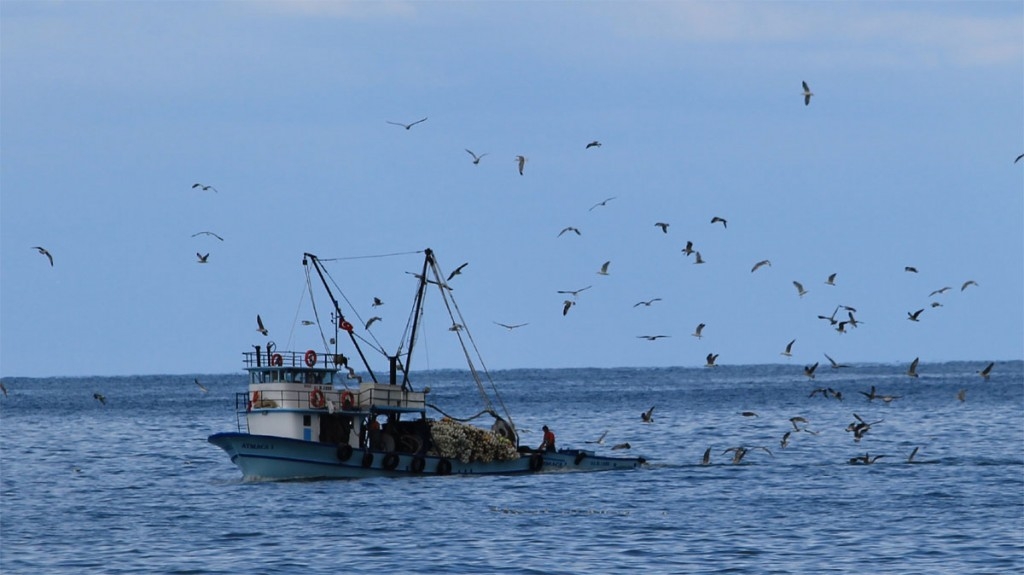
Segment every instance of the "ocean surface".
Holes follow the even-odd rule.
[[[3,379],[8,395],[0,400],[0,573],[12,574],[155,573],[181,574],[494,573],[551,574],[639,573],[1024,573],[1024,361],[997,362],[988,381],[977,375],[988,361],[922,364],[912,379],[901,364],[860,364],[841,369],[819,368],[816,379],[805,378],[801,365],[723,366],[712,368],[516,370],[491,373],[527,445],[540,444],[542,424],[554,429],[561,447],[582,447],[610,453],[612,445],[630,443],[628,454],[647,457],[647,469],[594,473],[551,473],[511,477],[424,477],[405,479],[247,483],[225,454],[205,440],[212,433],[236,430],[233,393],[246,390],[245,374],[87,378]],[[431,386],[430,400],[458,417],[477,413],[480,403],[464,371],[437,371],[415,374],[415,387]],[[846,428],[857,419],[876,422],[858,443]],[[738,465],[726,449],[739,446],[753,448]],[[820,387],[841,391],[843,400],[811,393]],[[894,400],[866,399],[871,387]],[[653,406],[654,422],[644,424],[639,415]],[[867,454],[874,464],[850,464],[851,459]],[[711,465],[699,464],[711,447]],[[593,442],[607,429],[603,445]]]

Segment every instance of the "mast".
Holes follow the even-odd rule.
[[[427,283],[427,275],[428,269],[432,269],[433,253],[430,248],[425,248],[425,256],[421,273],[418,277],[420,281],[418,286],[414,304],[412,329],[405,361],[403,368],[403,376],[402,387],[404,391],[412,391],[409,381],[409,375],[411,360],[417,337],[419,323],[422,313],[422,307]]]
[[[350,339],[373,382],[377,384],[377,379],[355,337],[352,327],[344,329],[345,324],[351,325],[345,318],[341,310],[338,302],[333,294],[320,266],[319,259],[311,253],[305,252],[303,259],[303,265],[307,265],[307,258],[312,261],[313,267],[316,271],[327,294],[333,304],[338,323],[334,330],[337,331],[338,327],[342,327],[348,334]]]

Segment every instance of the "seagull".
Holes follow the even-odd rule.
[[[877,396],[875,392],[875,387],[876,386],[872,385],[869,392],[857,391],[866,397],[869,401],[873,401]]]
[[[498,322],[494,322],[494,323],[511,331],[512,330],[529,324],[528,323],[512,324],[506,324]]]
[[[408,124],[400,123],[401,122],[385,121],[389,124],[395,125],[403,127],[407,130],[414,126],[427,120],[427,117]]]
[[[809,293],[804,288],[801,283],[797,281],[792,281],[793,284],[796,288],[800,297],[802,297],[807,293]]]
[[[808,366],[804,366],[804,373],[808,378],[814,379],[815,377],[814,373],[817,368],[819,364],[816,362],[815,364]]]
[[[258,331],[264,336],[268,336],[268,330],[265,328],[261,318],[259,314],[257,316],[257,325],[258,323],[257,331]]]
[[[191,186],[192,189],[199,188],[203,191],[213,190],[215,193],[219,191],[216,188],[211,185],[205,185],[200,183],[196,183]]]
[[[695,332],[691,335],[700,339],[702,338],[702,331],[705,326],[705,324],[703,323],[699,323],[695,330]]]
[[[563,306],[563,316],[567,315],[567,314],[569,310],[576,302],[573,300],[565,300]]]
[[[701,253],[699,251],[695,251],[695,259],[694,264],[702,264],[706,263],[706,261],[702,259]]]
[[[565,294],[569,294],[575,299],[579,293],[588,289],[589,289],[593,286],[589,286],[575,290],[560,290],[556,293]]]
[[[660,338],[667,338],[671,336],[665,335],[641,335],[636,337],[640,338],[645,339],[652,341],[656,340]]]
[[[913,312],[908,312],[908,319],[911,321],[918,322],[919,320],[919,316],[924,310],[923,308]]]
[[[464,269],[468,264],[468,262],[466,262],[457,267],[447,278],[446,281],[451,281],[453,277],[457,276],[455,275],[460,275],[463,268]]]
[[[746,454],[753,449],[762,449],[774,457],[772,453],[768,448],[759,446],[752,448],[748,448],[741,446],[737,447],[729,448],[723,451],[723,453],[734,452],[732,463],[736,464],[740,463]]]
[[[301,320],[301,325],[306,326],[310,326],[315,325],[315,322],[310,320]]]
[[[865,455],[852,458],[849,461],[850,464],[872,464],[876,461],[881,458],[886,457],[885,455],[879,455],[871,457],[866,452]]]
[[[961,291],[964,291],[967,287],[971,285],[978,286],[977,282],[973,280],[969,280],[965,282],[964,282],[961,287]]]
[[[806,81],[802,81],[803,93],[804,98],[805,106],[809,105],[811,97],[814,95],[811,91]]]
[[[653,299],[638,302],[632,306],[635,307],[633,308],[643,305],[647,307],[651,307],[652,303],[657,301],[661,301],[661,298],[651,298]]]
[[[751,411],[744,411],[738,413],[744,417],[758,417],[758,413]]]
[[[371,325],[377,321],[381,320],[382,318],[378,316],[373,316],[367,321],[365,325],[365,329],[369,329]]]
[[[991,371],[994,366],[994,362],[990,362],[986,367],[978,372],[980,376],[987,380],[990,376]]]
[[[210,254],[208,253],[204,255],[203,255],[198,252],[196,253],[197,259],[198,257],[197,263],[203,264],[208,263],[208,258]]]
[[[489,154],[488,153],[484,153],[479,155],[479,156],[470,150],[469,149],[465,149],[465,151],[471,155],[473,159],[473,163],[474,165],[479,164],[480,160],[485,156]]]
[[[201,384],[197,378],[196,379],[195,377],[194,382],[203,393],[208,393],[208,388]]]
[[[585,443],[592,444],[603,444],[605,438],[609,431],[610,430],[605,430],[599,437],[597,440],[589,441],[591,440],[585,441]]]
[[[693,242],[691,241],[687,241],[687,243],[685,247],[681,250],[686,256],[688,256],[694,253],[693,246]]]
[[[701,461],[701,465],[709,465],[710,463],[711,447],[708,447],[704,453]]]
[[[202,231],[194,234],[193,233],[191,237],[196,237],[200,235],[207,235],[212,236],[221,241],[225,241],[222,237],[215,233],[208,231]]]
[[[919,362],[919,358],[915,358],[912,362],[906,374],[911,377],[918,377],[916,370]]]
[[[786,345],[785,350],[780,354],[790,358],[792,355],[791,351],[793,346],[795,342],[795,338]]]
[[[525,163],[527,162],[527,158],[522,155],[517,155],[515,159],[518,163],[518,170],[520,175],[523,175]]]
[[[579,229],[572,226],[567,226],[561,230],[557,237],[560,237],[567,232],[574,232],[577,236],[581,235],[581,233]]]
[[[771,262],[769,260],[765,259],[758,262],[752,267],[751,272],[752,273],[764,266],[771,266]]]
[[[793,426],[794,431],[803,431],[806,429],[798,427],[797,423],[802,423],[807,424],[808,422],[806,419],[800,416],[796,416],[789,418],[789,420]]]
[[[657,227],[661,228],[662,232],[667,234],[667,230],[670,224],[669,223],[661,222],[656,222],[654,225]]]
[[[836,273],[831,273],[833,274],[830,274],[825,282],[825,284],[833,286],[837,284],[835,284]]]
[[[789,442],[789,438],[792,432],[790,431],[786,431],[782,437],[780,441],[780,447],[784,449],[788,446]]]
[[[714,224],[720,222],[722,223],[724,228],[727,228],[727,221],[723,218],[716,216],[714,216],[711,220],[710,224]]]
[[[953,289],[949,286],[945,286],[945,287],[933,291],[929,294],[929,298],[935,295],[942,294],[947,291],[951,289]]]
[[[378,297],[373,297],[373,300],[372,307],[377,307],[382,305],[385,303]]]
[[[614,199],[616,199],[617,198],[613,196],[613,197],[606,198],[606,199],[591,206],[588,211],[592,211],[597,207],[604,206],[610,201]]]
[[[586,145],[585,149],[588,149],[592,147],[600,147],[602,146],[601,142],[600,142],[596,140],[590,142]]]
[[[652,406],[651,408],[641,414],[642,421],[649,423],[654,421],[653,418],[653,412],[656,406]]]
[[[608,268],[610,264],[610,261],[606,261],[601,267],[597,274],[602,275],[608,275]]]
[[[1024,159],[1024,154],[1020,154],[1022,155],[1017,156],[1013,163],[1015,163],[1019,162],[1023,157]]]
[[[905,266],[904,271],[912,273],[918,273],[918,271],[916,267],[910,266]]]
[[[715,367],[715,362],[720,354],[709,353],[706,357],[706,362],[705,367]]]
[[[908,463],[913,463],[914,458],[919,450],[919,446],[915,446],[915,447],[912,451],[908,457],[907,462]]]
[[[101,403],[101,404],[106,405],[106,399],[104,395],[100,393],[97,392],[93,394],[94,399],[95,399]]]
[[[36,249],[40,254],[45,255],[48,259],[52,268],[53,265],[53,258],[49,251],[41,246],[35,246],[31,249]]]
[[[837,362],[827,354],[824,354],[826,358],[830,361],[831,366],[833,369],[844,368],[848,367],[850,366],[846,364],[842,364]]]

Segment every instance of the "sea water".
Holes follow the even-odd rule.
[[[491,374],[526,444],[539,445],[545,423],[557,434],[559,445],[647,458],[644,469],[596,473],[552,473],[504,477],[425,477],[347,481],[245,482],[226,454],[205,440],[212,433],[237,430],[233,395],[247,387],[244,374],[97,378],[4,379],[9,394],[0,400],[0,572],[6,574],[159,573],[185,574],[486,573],[1020,573],[1024,565],[1024,361],[997,363],[988,381],[977,375],[987,361],[920,365],[918,378],[907,377],[905,365],[864,364],[818,372],[812,381],[798,365],[724,366],[713,368],[516,370]],[[415,374],[415,387],[431,386],[429,401],[462,418],[479,412],[480,402],[464,371],[434,371]],[[875,425],[858,441],[845,429],[859,418]],[[820,387],[841,391],[843,400],[811,393]],[[737,465],[729,448],[751,448]],[[867,399],[871,387],[894,400]],[[866,454],[876,461],[868,466],[849,461]],[[653,406],[654,421],[646,424],[639,415]],[[701,465],[702,455],[710,448],[710,465]]]

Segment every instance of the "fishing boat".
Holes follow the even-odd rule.
[[[280,351],[272,341],[243,353],[244,370],[248,373],[248,390],[235,395],[237,431],[213,434],[207,440],[225,451],[247,481],[453,475],[503,475],[548,472],[585,472],[634,469],[646,464],[642,457],[613,457],[582,449],[535,450],[520,444],[516,425],[484,365],[432,250],[424,249],[421,273],[406,272],[416,279],[410,320],[395,353],[373,346],[386,360],[387,373],[374,372],[362,347],[377,342],[369,327],[377,317],[365,322],[317,256],[305,252],[302,262],[311,302],[320,285],[330,302],[329,319],[312,321],[318,328],[319,344],[303,351]],[[458,340],[468,364],[466,379],[474,383],[483,405],[477,414],[458,419],[427,400],[430,388],[415,389],[410,370],[428,292],[438,292],[449,322],[447,330]],[[350,315],[344,314],[335,291],[342,295]],[[349,365],[350,356],[359,358],[361,369]],[[345,275],[364,282],[365,276]],[[483,427],[475,421],[488,416]]]

